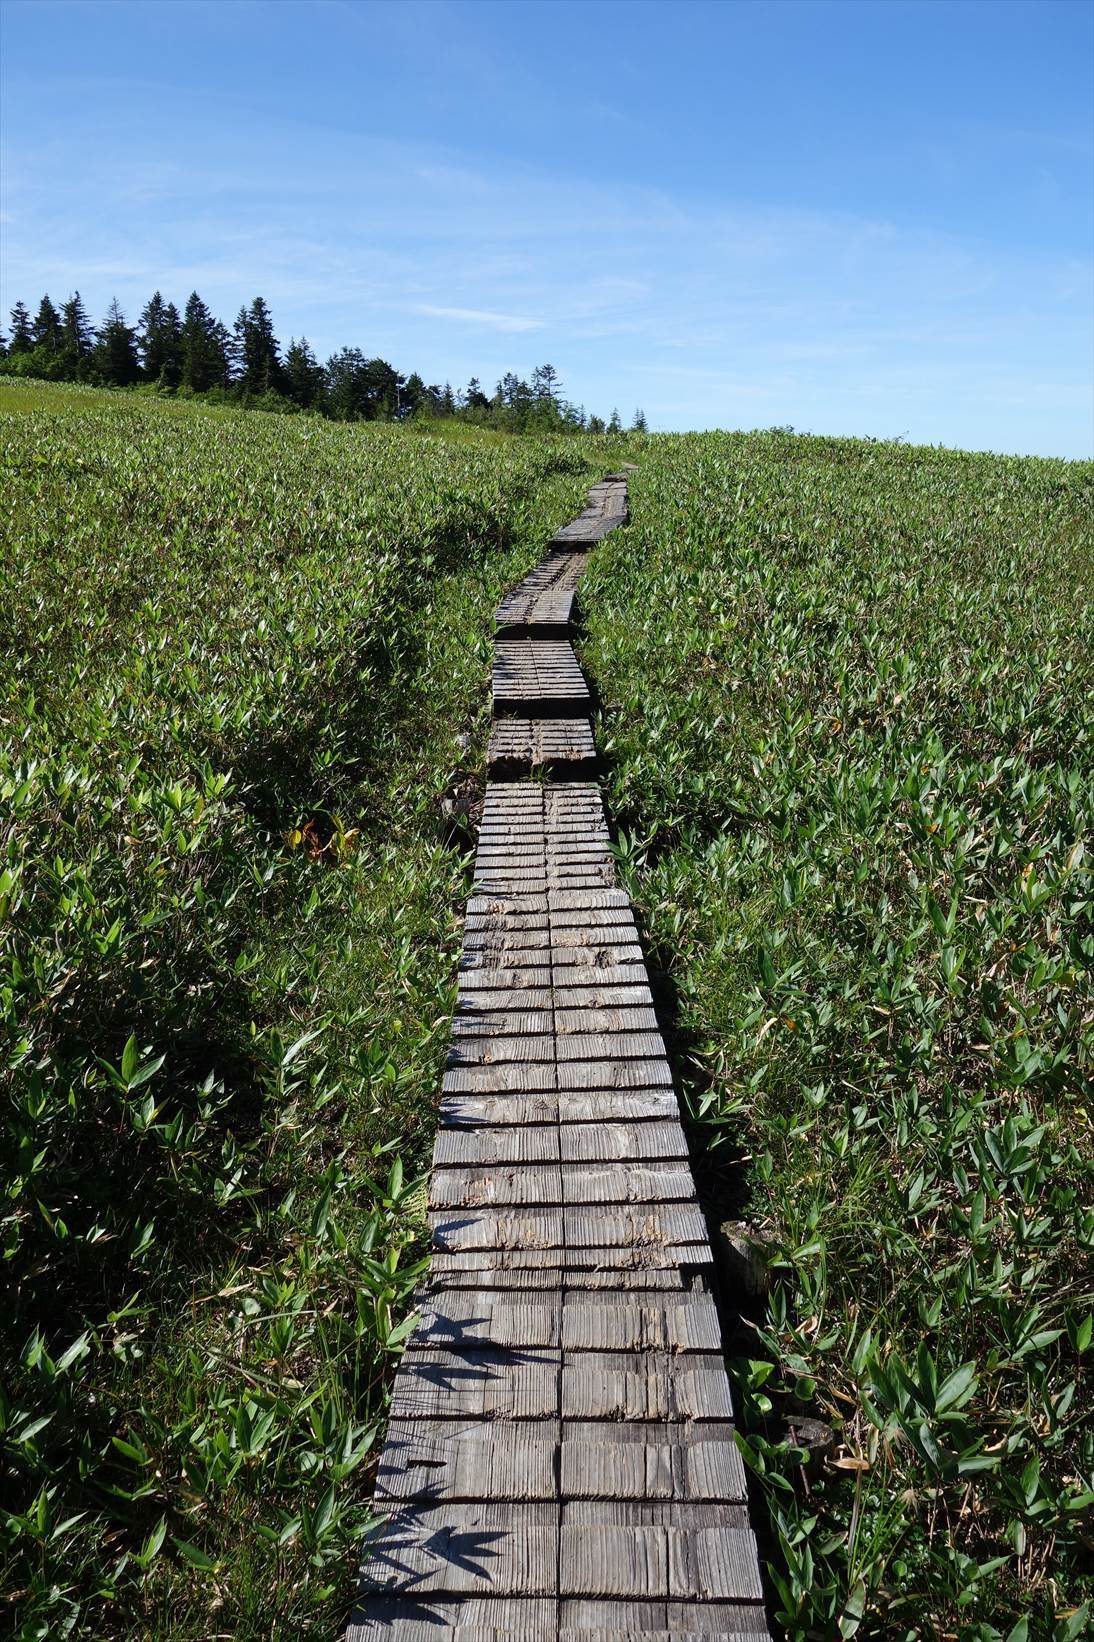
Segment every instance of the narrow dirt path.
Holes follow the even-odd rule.
[[[388,1523],[369,1544],[350,1642],[503,1642],[683,1642],[692,1637],[761,1642],[769,1636],[712,1290],[712,1258],[630,901],[616,881],[599,786],[584,778],[595,765],[588,690],[568,636],[576,587],[590,547],[627,519],[626,480],[614,475],[591,489],[587,510],[555,536],[543,561],[498,609],[490,774],[543,778],[492,780],[486,792],[430,1189],[433,1260],[417,1326],[398,1372],[374,1501]]]

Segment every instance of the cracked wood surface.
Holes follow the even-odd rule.
[[[632,907],[617,881],[599,786],[583,778],[595,760],[587,686],[565,633],[588,548],[628,519],[625,479],[615,475],[593,488],[583,514],[555,535],[545,560],[499,605],[489,766],[495,776],[543,770],[552,780],[494,779],[486,788],[429,1189],[432,1266],[392,1392],[391,1417],[373,1488],[378,1527],[365,1543],[360,1602],[349,1629],[349,1642],[689,1642],[690,1638],[767,1642],[764,1605],[711,1283],[712,1256]]]

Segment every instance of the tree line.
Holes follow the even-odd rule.
[[[304,336],[283,349],[276,336],[269,307],[262,296],[243,306],[229,330],[194,290],[181,311],[157,290],[141,311],[137,325],[130,325],[115,299],[99,327],[92,326],[78,290],[59,308],[44,294],[33,316],[21,300],[10,311],[10,337],[0,332],[0,373],[128,388],[144,385],[158,391],[246,404],[269,410],[314,412],[339,421],[451,417],[508,430],[620,432],[623,424],[616,409],[607,421],[565,400],[557,370],[549,363],[535,368],[529,381],[509,371],[489,395],[474,376],[465,389],[454,391],[450,384],[428,384],[416,371],[404,376],[383,358],[369,358],[358,348],[344,347],[321,364]],[[648,431],[644,412],[637,410],[631,425],[635,431]]]

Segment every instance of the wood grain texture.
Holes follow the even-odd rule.
[[[589,692],[567,632],[589,548],[627,520],[626,481],[616,475],[592,488],[585,512],[557,534],[548,556],[498,605],[487,785],[482,808],[428,1192],[432,1261],[393,1386],[387,1439],[377,1464],[373,1504],[385,1522],[365,1545],[361,1600],[347,1633],[352,1642],[564,1642],[687,1642],[688,1638],[766,1639],[760,1582],[712,1286],[712,1256],[633,908],[618,882],[595,764]]]

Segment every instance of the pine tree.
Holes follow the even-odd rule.
[[[308,409],[317,402],[324,383],[324,373],[305,337],[298,342],[293,338],[286,353],[283,368],[285,392],[295,403]]]
[[[406,380],[400,396],[399,417],[404,420],[415,416],[426,402],[427,392],[426,386],[420,375],[414,371]]]
[[[29,352],[34,345],[32,325],[29,313],[22,301],[18,301],[10,312],[12,332],[9,351],[13,354]]]
[[[34,346],[46,348],[53,352],[59,352],[62,346],[63,336],[61,317],[47,294],[42,297],[32,328],[32,339]]]
[[[644,413],[642,409],[638,408],[635,412],[632,424],[632,431],[643,433],[648,432],[648,424]]]
[[[161,292],[157,289],[141,313],[139,324],[139,343],[144,375],[149,380],[171,388],[177,387],[181,378],[183,362],[182,324],[175,304],[165,302]]]
[[[328,360],[325,370],[325,386],[320,406],[326,414],[336,420],[349,421],[364,419],[367,414],[367,362],[359,349],[345,348]]]
[[[119,386],[127,386],[138,380],[140,372],[135,330],[127,324],[116,299],[113,299],[103,325],[100,330],[94,352],[95,365],[100,375],[109,383]]]
[[[553,365],[545,364],[535,369],[532,376],[531,390],[533,398],[539,401],[549,401],[556,405],[561,396],[562,388],[558,373]]]
[[[622,425],[620,416],[617,408],[613,408],[609,422],[607,431],[611,434],[616,434],[622,432]]]
[[[400,395],[405,381],[388,362],[378,357],[367,361],[365,382],[368,401],[368,415],[373,419],[395,420],[400,410]]]
[[[269,310],[263,298],[256,296],[249,309],[241,308],[234,325],[235,373],[244,393],[259,394],[279,391],[282,384],[279,350]]]
[[[228,388],[231,384],[233,377],[233,338],[221,320],[215,320],[212,326],[211,339],[216,372],[212,386]]]
[[[163,338],[162,345],[163,361],[160,374],[160,379],[163,385],[172,389],[177,388],[181,380],[183,356],[182,345],[182,322],[177,308],[174,303],[168,303],[163,318]]]
[[[469,382],[464,397],[465,408],[469,411],[479,411],[488,409],[490,403],[482,388],[478,377],[472,377]]]
[[[227,334],[220,322],[216,320],[195,290],[188,299],[181,329],[181,384],[191,392],[203,392],[226,385],[228,373],[226,346]]]
[[[163,330],[166,304],[158,288],[142,310],[138,321],[140,354],[145,378],[154,381],[159,379],[163,366]]]
[[[527,423],[533,402],[531,389],[528,384],[514,373],[510,372],[503,377],[498,389],[500,397],[505,408],[502,418],[503,424],[515,429],[522,429]]]
[[[61,350],[65,359],[66,368],[78,376],[85,375],[95,341],[95,332],[89,320],[78,289],[71,296],[62,307],[62,339]]]

